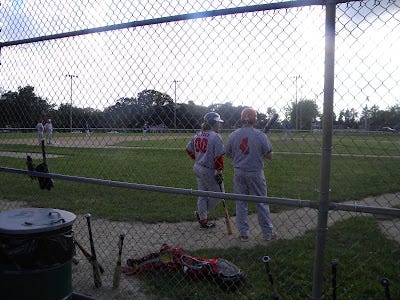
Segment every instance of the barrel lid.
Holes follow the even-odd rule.
[[[20,208],[22,209],[17,209],[0,212],[0,233],[15,234],[24,234],[46,232],[55,230],[72,225],[76,218],[75,214],[62,210],[50,208]]]

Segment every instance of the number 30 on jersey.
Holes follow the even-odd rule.
[[[209,139],[205,138],[197,137],[194,142],[195,153],[196,152],[206,153],[207,150],[208,140]]]

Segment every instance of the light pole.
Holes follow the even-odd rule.
[[[174,80],[173,79],[174,87],[174,129],[178,128],[177,127],[177,122],[176,124],[177,118],[177,106],[176,89],[177,83],[181,82],[182,81]]]
[[[73,78],[77,78],[79,76],[71,74],[68,74],[65,76],[70,78],[70,131],[72,134],[72,108],[73,102],[72,98],[73,92],[72,84],[73,82]]]
[[[294,75],[295,83],[295,98],[296,112],[295,111],[296,118],[296,122],[295,127],[297,131],[298,129],[298,99],[297,90],[298,92],[297,86],[298,80],[300,77],[300,75],[296,75],[295,77]]]

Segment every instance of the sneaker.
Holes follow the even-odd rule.
[[[240,237],[239,235],[239,240],[243,242],[248,242],[249,240],[249,236],[245,236],[241,235]]]
[[[209,229],[215,227],[215,223],[208,222],[207,220],[201,220],[200,222],[199,220],[200,227],[204,229]]]
[[[276,239],[278,235],[277,234],[276,232],[272,232],[272,233],[269,237],[265,237],[265,240],[268,241],[273,240],[271,239]]]

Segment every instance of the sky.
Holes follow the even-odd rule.
[[[264,113],[270,106],[281,112],[293,101],[303,99],[315,100],[321,111],[323,102],[325,34],[325,9],[321,6],[310,7],[242,14],[182,21],[120,30],[2,48],[0,56],[0,89],[17,91],[18,86],[33,85],[37,95],[56,105],[72,101],[75,106],[101,109],[114,104],[121,97],[136,97],[143,89],[153,89],[168,94],[179,103],[191,101],[201,105],[231,102],[235,105],[252,106]],[[383,109],[400,103],[400,57],[397,53],[400,48],[400,33],[398,29],[400,16],[399,1],[383,0],[376,6],[373,1],[337,5],[335,69],[335,110],[350,108],[360,110],[365,106],[377,105]],[[2,0],[0,8],[0,42],[17,40],[108,25],[230,7],[266,3],[261,1],[149,1],[69,0],[65,1],[35,0]],[[76,75],[72,79],[67,74]]]

